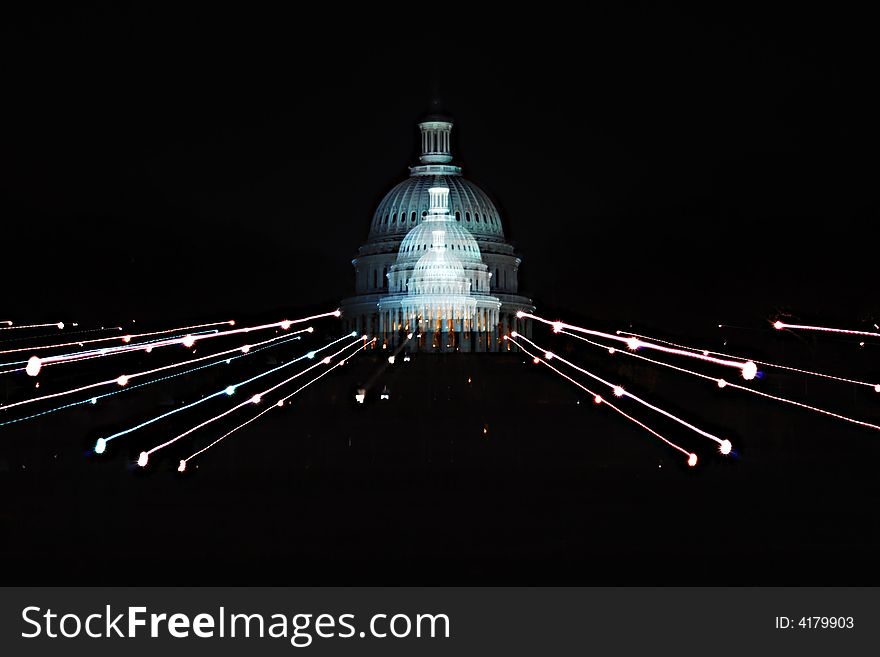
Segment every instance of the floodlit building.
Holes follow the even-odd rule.
[[[419,124],[422,148],[419,165],[410,168],[410,176],[387,193],[375,212],[367,241],[354,258],[356,295],[342,301],[343,316],[351,330],[377,337],[377,347],[394,347],[406,341],[410,332],[414,335],[407,349],[428,352],[498,352],[511,347],[502,337],[514,330],[530,335],[530,321],[516,318],[517,311],[533,312],[532,300],[518,293],[518,271],[521,260],[504,237],[500,214],[490,198],[477,186],[463,177],[459,166],[452,164],[451,143],[452,120],[434,115]]]

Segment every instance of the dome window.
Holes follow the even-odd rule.
[[[479,213],[475,213],[475,220],[478,224],[480,221],[480,217]]]
[[[394,224],[397,222],[397,213],[393,213],[391,222]]]
[[[471,220],[470,213],[468,212],[466,212],[466,222],[470,222]],[[387,220],[387,217],[386,218]]]
[[[387,226],[389,220],[389,216],[387,213],[384,218],[384,222]]]
[[[414,210],[411,214],[411,222],[415,222],[416,218],[416,213]]]
[[[455,214],[456,221],[461,221],[461,215],[460,211],[456,211]]]

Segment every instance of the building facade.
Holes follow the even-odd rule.
[[[410,168],[410,176],[387,193],[374,214],[367,242],[361,247],[354,261],[356,295],[342,301],[343,317],[351,330],[377,337],[377,348],[395,347],[414,335],[405,348],[425,352],[497,352],[511,348],[502,337],[514,330],[530,335],[530,321],[516,318],[518,310],[535,311],[530,299],[518,293],[518,273],[521,259],[505,239],[499,212],[484,191],[462,176],[461,168],[453,163],[451,148],[452,121],[444,117],[431,117],[419,124],[421,139],[420,164]]]

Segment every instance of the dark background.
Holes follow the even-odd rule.
[[[254,312],[336,301],[353,290],[351,259],[365,237],[375,204],[416,159],[416,122],[436,92],[456,119],[455,154],[467,173],[498,200],[506,232],[524,255],[523,283],[541,307],[672,328],[690,322],[759,323],[778,310],[851,325],[876,313],[872,224],[876,211],[873,165],[877,150],[871,39],[863,16],[841,12],[744,8],[704,11],[649,7],[515,11],[504,5],[486,11],[455,4],[425,7],[410,3],[398,8],[257,10],[124,8],[45,10],[5,15],[2,30],[2,118],[0,166],[6,281],[2,309],[13,319],[176,318],[224,311]]]
[[[2,21],[0,175],[4,253],[0,319],[79,322],[82,328],[128,322],[159,329],[192,320],[271,319],[333,308],[354,289],[350,260],[365,238],[374,206],[416,159],[416,122],[436,93],[455,118],[454,153],[468,175],[496,198],[508,234],[523,255],[522,286],[543,313],[610,329],[634,326],[656,335],[870,380],[880,380],[872,342],[774,332],[766,322],[781,317],[868,330],[877,319],[874,52],[866,16],[748,9],[701,11],[644,7],[579,11],[410,5],[362,11],[291,7],[287,12],[94,8],[7,14]],[[575,389],[516,357],[420,360],[383,371],[384,358],[365,358],[332,385],[318,386],[295,408],[270,417],[206,456],[183,478],[173,471],[190,444],[151,460],[146,473],[132,466],[137,453],[196,420],[188,414],[114,445],[101,460],[89,452],[96,438],[228,384],[228,375],[194,376],[3,429],[0,477],[3,541],[10,579],[27,583],[217,583],[218,575],[233,583],[846,583],[877,582],[876,437],[872,432],[604,357],[586,347],[556,340],[553,347],[735,443],[737,454],[722,460],[703,441],[680,437],[702,460],[695,470],[659,442],[582,402]],[[861,387],[830,385],[776,372],[754,386],[877,422],[876,393]],[[114,363],[44,379],[47,391],[119,374]],[[354,406],[353,391],[380,370],[370,405]],[[4,399],[21,399],[32,380],[6,376]],[[236,370],[236,381],[269,365],[258,357]],[[387,407],[374,398],[386,383],[393,392]],[[273,364],[302,352],[305,345],[278,354]],[[679,427],[657,424],[679,438]]]

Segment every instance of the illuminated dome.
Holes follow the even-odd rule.
[[[428,191],[428,213],[421,222],[410,230],[402,240],[399,248],[397,261],[398,265],[417,260],[430,250],[438,248],[436,232],[442,222],[443,240],[442,247],[463,262],[474,263],[482,263],[479,246],[472,233],[457,222],[453,222],[449,207],[450,190],[443,182],[442,177],[436,177],[433,186]]]
[[[432,186],[442,185],[449,188],[450,215],[463,227],[476,237],[494,241],[504,241],[504,236],[499,213],[485,192],[476,185],[461,176],[459,167],[444,165],[430,165],[411,168],[411,176],[394,187],[380,203],[373,217],[368,241],[382,241],[392,238],[402,238],[427,215],[430,203],[428,191]]]
[[[415,348],[419,351],[508,351],[511,345],[502,338],[516,327],[519,332],[530,333],[530,323],[517,317],[519,310],[534,311],[531,300],[518,292],[518,272],[521,261],[511,244],[506,242],[498,209],[483,190],[462,176],[461,168],[453,163],[451,148],[452,121],[436,115],[419,123],[421,138],[420,164],[410,168],[410,176],[387,193],[374,213],[368,237],[352,263],[355,268],[355,295],[343,300],[342,311],[348,325],[359,333],[378,336],[377,348],[396,348],[411,332],[417,336]]]

